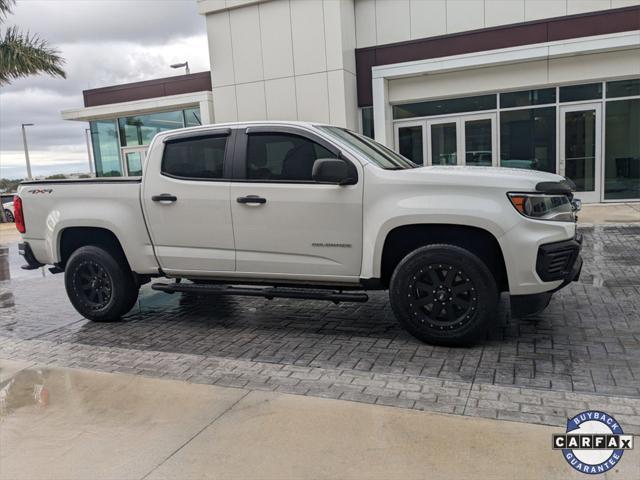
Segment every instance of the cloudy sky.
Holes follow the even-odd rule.
[[[188,60],[192,72],[209,70],[208,48],[204,17],[197,13],[196,0],[18,0],[13,13],[0,28],[2,32],[6,26],[14,25],[38,34],[58,49],[65,60],[66,79],[56,79],[46,76],[32,77],[14,81],[11,85],[0,87],[0,178],[23,178],[26,173],[20,125],[24,123],[35,123],[27,129],[30,156],[34,175],[88,171],[87,155],[84,131],[89,123],[65,121],[60,118],[60,110],[82,107],[82,90],[110,85],[170,76],[185,72],[169,68],[170,64]]]

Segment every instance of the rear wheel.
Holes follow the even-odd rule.
[[[76,250],[68,260],[65,270],[65,285],[70,301],[79,313],[90,320],[103,322],[117,320],[134,306],[138,297],[138,287],[125,260],[97,246],[85,246]]]
[[[403,327],[416,337],[428,343],[444,345],[468,345],[480,338],[489,328],[494,318],[498,299],[498,292],[494,277],[482,260],[467,250],[453,245],[437,244],[419,248],[405,257],[396,268],[390,282],[390,301],[396,317]]]

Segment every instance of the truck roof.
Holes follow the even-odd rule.
[[[230,127],[228,128],[237,127],[263,125],[295,126],[311,128],[319,126],[330,125],[320,122],[294,121],[263,120],[259,121],[252,121],[230,122],[218,123],[201,125],[197,126],[180,128],[166,131],[160,133],[157,135],[167,135],[174,134],[177,132],[184,132],[204,130],[209,128]]]

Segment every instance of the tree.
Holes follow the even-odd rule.
[[[0,33],[0,86],[18,78],[44,73],[54,76],[66,78],[66,74],[62,69],[64,60],[56,49],[50,47],[47,41],[42,39],[36,34],[24,33],[15,26],[10,26]],[[0,24],[4,23],[7,16],[11,13],[16,0],[0,0]]]

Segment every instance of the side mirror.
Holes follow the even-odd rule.
[[[349,185],[355,183],[356,180],[350,171],[350,166],[345,160],[332,158],[316,159],[312,170],[312,179],[317,182],[324,183],[331,183],[341,185]]]

